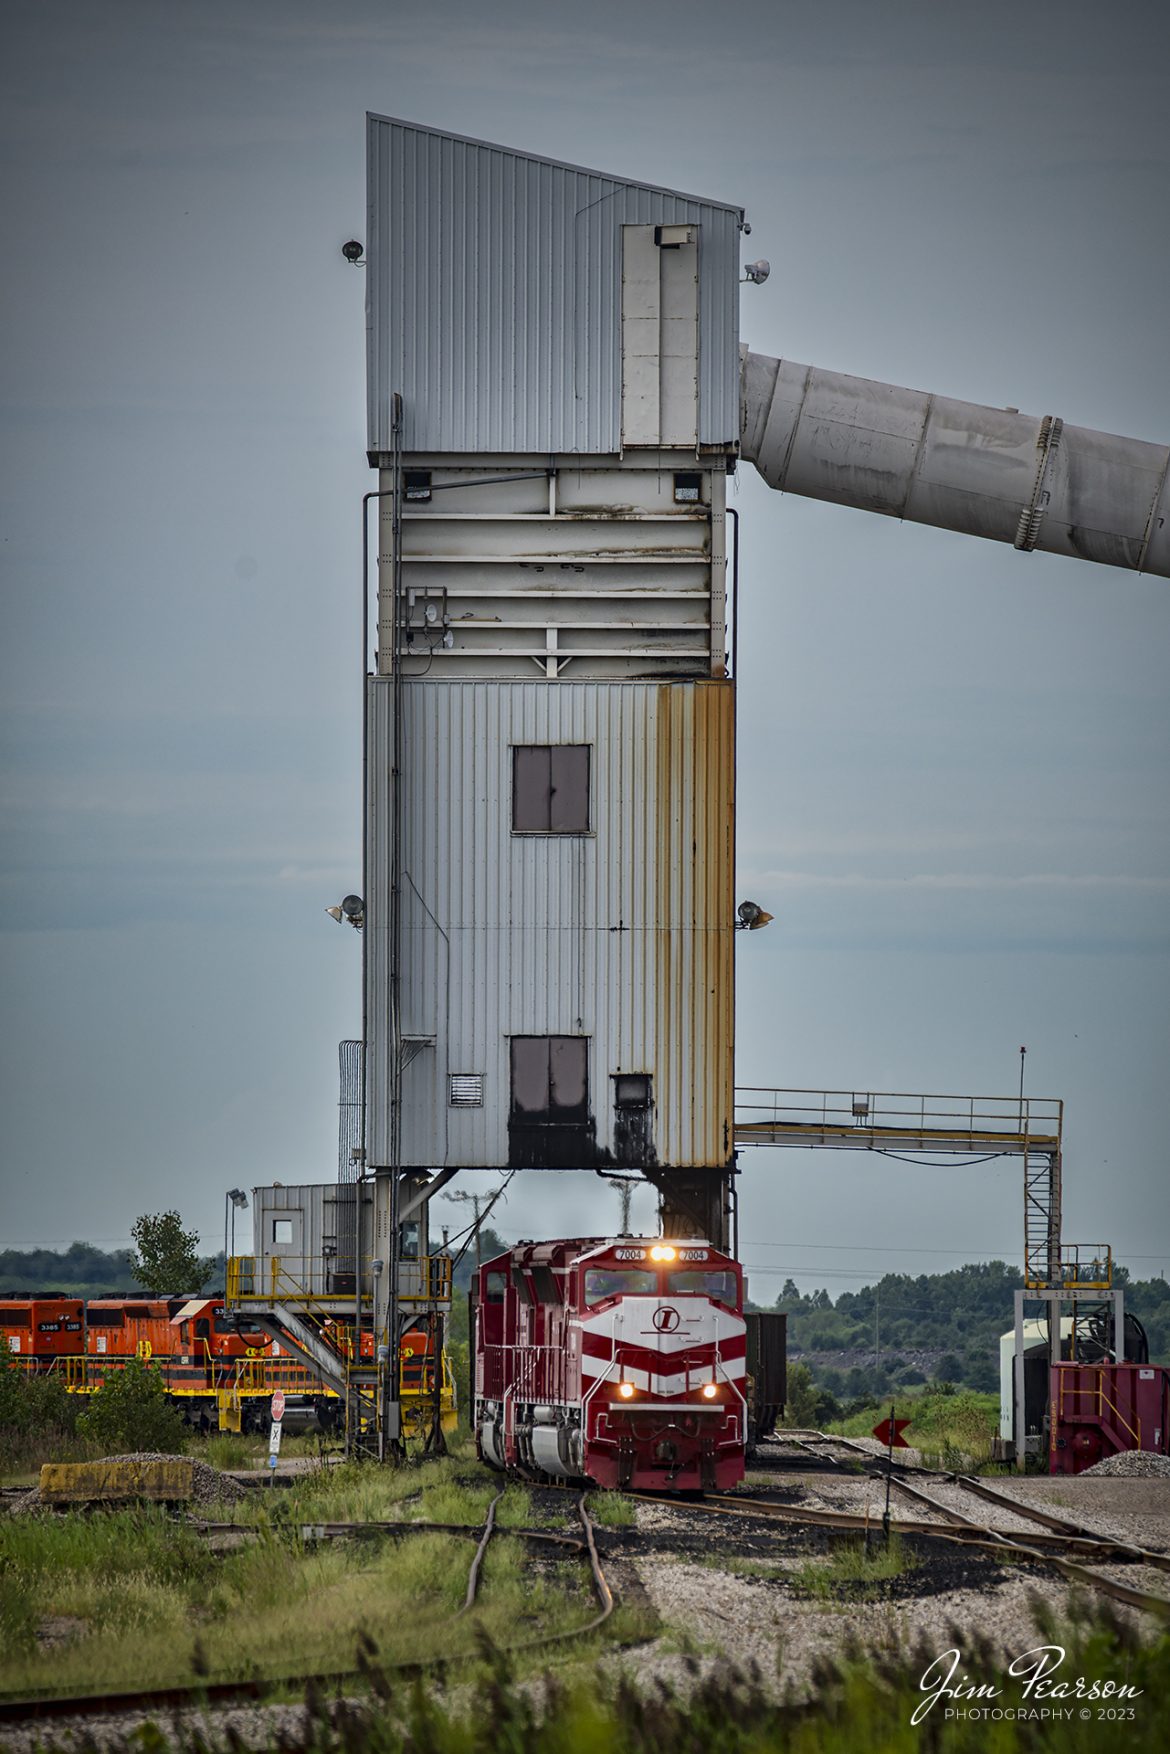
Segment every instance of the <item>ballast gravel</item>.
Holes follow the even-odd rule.
[[[1135,1450],[1117,1454],[1101,1461],[1084,1471],[1081,1477],[1094,1478],[1170,1478],[1170,1457],[1150,1452]]]

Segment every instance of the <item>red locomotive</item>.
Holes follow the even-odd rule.
[[[746,1350],[742,1273],[738,1263],[700,1239],[618,1238],[522,1243],[479,1268],[474,1291],[475,1424],[478,1452],[490,1466],[559,1479],[588,1479],[603,1487],[678,1491],[730,1487],[743,1478],[747,1429]]]

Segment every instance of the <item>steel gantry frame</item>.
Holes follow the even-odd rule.
[[[1024,1170],[1024,1276],[1027,1289],[1063,1287],[1066,1277],[1061,1250],[1061,1162],[1063,1107],[1061,1100],[1018,1096],[991,1097],[853,1090],[806,1090],[736,1087],[735,1148],[766,1146],[867,1150],[890,1154],[930,1152],[980,1158],[1009,1155],[1022,1158]]]

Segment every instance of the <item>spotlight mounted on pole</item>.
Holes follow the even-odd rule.
[[[738,905],[735,929],[757,930],[765,927],[773,920],[773,916],[753,901],[746,900]]]
[[[357,930],[364,926],[364,903],[361,897],[351,894],[345,896],[339,905],[327,907],[325,912],[338,923],[346,921]]]

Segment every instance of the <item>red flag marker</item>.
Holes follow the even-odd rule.
[[[884,1420],[873,1429],[873,1436],[890,1448],[910,1448],[900,1434],[912,1423],[907,1419],[895,1419],[891,1417]]]

